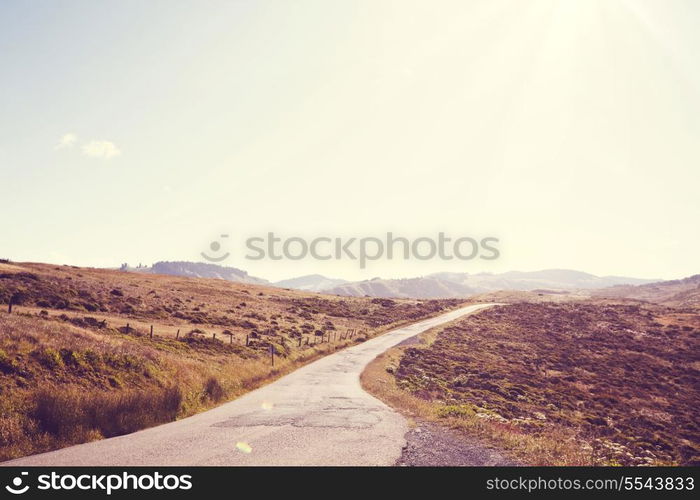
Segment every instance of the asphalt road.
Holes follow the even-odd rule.
[[[311,363],[272,383],[216,408],[181,420],[122,436],[84,444],[6,462],[1,465],[26,466],[140,466],[217,465],[393,465],[400,458],[408,427],[404,418],[361,388],[359,377],[365,366],[381,353],[408,338],[440,324],[448,322],[489,305],[473,305],[394,330]]]

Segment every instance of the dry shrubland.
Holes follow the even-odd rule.
[[[405,346],[388,353],[372,367],[373,375],[363,378],[366,386],[389,403],[421,416],[435,419],[482,437],[510,450],[524,463],[555,465],[597,465],[700,464],[700,432],[697,425],[700,409],[698,342],[700,335],[700,315],[692,311],[656,306],[572,302],[560,304],[516,304],[485,310],[432,333],[434,341],[428,345]]]
[[[402,323],[413,321],[458,305],[459,301],[421,301],[334,297],[217,280],[193,279],[38,264],[17,264],[0,268],[0,301],[6,304],[13,296],[15,304],[12,315],[0,310],[0,461],[77,443],[119,435],[193,414],[237,396],[325,354],[376,335]],[[275,368],[270,367],[270,348],[275,352]],[[344,338],[349,328],[358,332],[350,338]],[[149,325],[154,325],[155,336],[149,335]]]

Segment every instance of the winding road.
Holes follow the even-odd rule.
[[[359,377],[365,366],[381,353],[407,339],[438,325],[449,322],[490,305],[480,304],[465,307],[391,331],[362,343],[334,353],[307,365],[276,381],[211,410],[180,420],[126,435],[80,445],[6,462],[1,465],[26,466],[162,466],[197,465],[392,465],[399,459],[408,429],[406,419],[361,388]]]

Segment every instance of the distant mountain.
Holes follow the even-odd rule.
[[[450,298],[467,297],[481,293],[503,290],[518,291],[547,290],[551,291],[612,289],[608,288],[622,286],[624,290],[609,293],[625,294],[631,285],[645,285],[657,281],[651,280],[614,276],[601,277],[584,272],[560,269],[549,269],[540,271],[527,272],[513,271],[498,274],[488,273],[473,274],[449,272],[436,273],[427,276],[404,279],[376,279],[353,282],[328,277],[317,274],[308,275],[275,282],[271,285],[278,287],[349,296],[366,296],[392,298]],[[208,263],[179,261],[171,262],[160,261],[149,267],[145,266],[136,268],[122,267],[125,271],[205,278],[221,279],[239,283],[272,284],[266,280],[252,276],[240,269]],[[638,294],[647,292],[633,292]]]
[[[528,272],[512,271],[498,274],[486,273],[473,274],[461,273],[437,273],[429,276],[462,284],[483,292],[498,290],[521,290],[525,291],[537,289],[571,290],[578,289],[595,289],[618,285],[637,285],[651,283],[658,280],[643,279],[613,276],[600,277],[592,274],[578,271],[561,269],[550,269],[546,270]]]
[[[240,283],[263,284],[269,284],[267,280],[251,276],[245,271],[236,268],[217,265],[209,263],[178,261],[170,262],[161,261],[154,264],[150,267],[144,267],[133,269],[127,269],[131,271],[180,276],[219,279]]]
[[[527,291],[532,290],[567,290],[594,289],[623,284],[630,284],[634,285],[650,283],[655,280],[610,276],[600,277],[579,271],[552,269],[540,271],[528,272],[513,271],[499,274],[485,273],[474,274],[447,272],[433,274],[423,277],[409,279],[379,279],[349,283],[323,290],[326,293],[342,295],[361,296],[431,298],[444,298],[467,297],[476,294],[501,290]]]
[[[630,286],[620,285],[600,290],[596,290],[591,293],[593,296],[609,298],[622,298],[640,300],[676,307],[695,307],[700,306],[700,273],[683,279],[659,282],[635,286]]]
[[[449,298],[466,297],[478,293],[473,289],[458,283],[432,277],[422,277],[407,279],[376,279],[365,281],[348,283],[323,291],[327,293],[349,296],[368,296],[390,298]]]
[[[323,290],[331,288],[347,283],[346,280],[330,278],[317,274],[313,274],[280,281],[273,283],[274,286],[282,288],[288,288],[308,291],[319,292]]]

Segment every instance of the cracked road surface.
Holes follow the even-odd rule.
[[[469,306],[403,327],[327,356],[307,365],[276,381],[211,410],[180,420],[126,435],[14,460],[3,464],[15,466],[136,466],[220,465],[393,465],[400,458],[408,427],[406,419],[361,388],[359,377],[365,366],[378,355],[397,344],[426,330],[489,306],[489,304]]]

